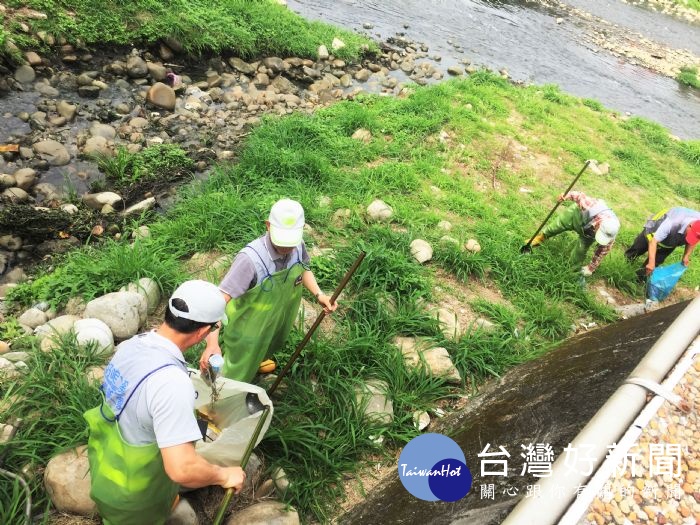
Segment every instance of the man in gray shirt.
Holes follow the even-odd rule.
[[[329,314],[337,308],[337,304],[322,292],[309,266],[309,257],[303,239],[304,211],[299,202],[283,198],[275,203],[266,222],[266,233],[243,248],[236,256],[230,269],[218,287],[227,303],[226,311],[229,323],[223,331],[224,363],[222,374],[228,378],[250,383],[257,371],[261,362],[284,344],[298,312],[301,299],[301,285],[309,291]],[[200,367],[205,370],[209,357],[213,354],[222,354],[217,333],[213,332],[207,339],[207,347],[200,358]]]
[[[105,523],[120,524],[162,524],[170,513],[180,485],[190,488],[218,485],[240,491],[246,475],[240,467],[222,467],[210,463],[195,452],[194,442],[202,438],[194,413],[195,389],[189,378],[183,352],[201,341],[224,320],[225,302],[216,285],[203,281],[187,281],[177,289],[169,300],[164,323],[154,331],[138,335],[120,344],[106,369],[102,388],[104,402],[84,415],[91,428],[88,448],[91,476],[91,494]]]

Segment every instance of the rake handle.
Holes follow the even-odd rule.
[[[521,249],[521,251],[527,250],[530,246],[532,242],[537,235],[558,208],[562,201],[558,200],[555,205],[533,235],[528,241]],[[568,194],[580,177],[590,164],[590,160],[587,160],[584,164],[583,168],[579,172],[568,187],[563,194],[565,196]]]
[[[283,369],[279,374],[267,393],[270,397],[278,386],[283,378],[288,372],[292,365],[299,356],[301,352],[308,342],[317,328],[325,317],[326,313],[324,309],[318,316],[315,321],[299,344]],[[331,303],[335,302],[366,255],[366,252],[361,251],[353,264],[348,270],[344,276],[331,297]]]
[[[259,435],[269,412],[269,405],[265,405],[252,437],[248,444],[241,461],[241,468],[245,469]],[[234,493],[232,488],[228,488],[217,512],[213,525],[220,525],[226,510],[231,500]]]

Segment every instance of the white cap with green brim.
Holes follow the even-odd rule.
[[[305,222],[304,211],[300,203],[290,199],[281,199],[272,206],[269,217],[270,229],[270,237],[273,244],[282,247],[296,247],[302,242],[303,236],[303,230]]]

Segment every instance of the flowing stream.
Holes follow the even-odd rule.
[[[619,58],[585,40],[583,28],[569,18],[556,21],[564,15],[559,11],[532,1],[464,0],[288,0],[288,6],[306,18],[321,20],[351,29],[362,30],[365,23],[374,25],[368,32],[372,36],[389,37],[401,32],[412,40],[427,44],[431,55],[440,54],[445,67],[467,57],[475,64],[498,70],[505,67],[514,80],[540,84],[556,83],[565,91],[581,97],[596,98],[609,108],[641,116],[659,122],[677,136],[687,139],[700,139],[700,95],[697,90],[684,87],[674,80]],[[568,4],[640,33],[658,42],[700,54],[700,27],[665,15],[626,4],[617,0],[567,0]]]

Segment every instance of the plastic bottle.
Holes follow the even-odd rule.
[[[218,375],[224,363],[223,357],[219,354],[213,354],[209,357],[208,362],[209,366],[213,375]]]

